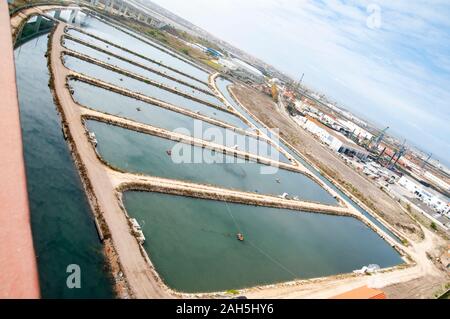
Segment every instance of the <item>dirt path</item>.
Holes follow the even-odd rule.
[[[68,71],[63,65],[60,58],[62,48],[60,44],[60,39],[64,31],[64,24],[60,23],[56,28],[52,38],[51,65],[55,91],[64,114],[64,122],[67,126],[73,142],[74,150],[82,161],[86,175],[92,186],[93,192],[89,197],[95,197],[103,217],[108,227],[123,272],[129,284],[132,296],[138,298],[166,298],[170,296],[152,272],[146,261],[142,256],[139,244],[131,233],[127,220],[117,201],[113,186],[105,168],[98,158],[87,138],[82,124],[80,111],[66,88],[66,78]]]
[[[56,9],[66,9],[68,8],[64,6],[50,5],[41,5],[43,6],[39,6],[27,8],[20,11],[13,15],[10,19],[11,31],[13,38],[17,35],[21,28],[24,22],[30,17],[34,15],[41,15],[45,13],[45,11]]]
[[[290,284],[281,285],[264,289],[251,289],[242,292],[250,298],[306,298],[310,299],[321,298],[329,298],[353,289],[366,285],[370,287],[383,289],[387,294],[388,298],[432,298],[435,290],[450,280],[449,276],[437,268],[427,256],[427,253],[437,253],[437,247],[446,243],[441,238],[423,227],[425,238],[421,243],[415,244],[408,249],[408,253],[412,256],[416,263],[415,266],[403,269],[389,270],[372,275],[346,275],[295,282]]]
[[[407,214],[402,209],[399,204],[373,184],[358,173],[349,167],[335,154],[329,149],[317,141],[314,137],[303,130],[296,124],[294,120],[279,111],[276,106],[268,96],[242,85],[235,85],[232,89],[233,94],[235,94],[245,107],[267,126],[273,128],[279,128],[281,137],[285,139],[314,164],[328,173],[332,176],[334,180],[344,181],[350,185],[349,188],[360,190],[364,190],[364,196],[373,204],[377,214],[384,219],[398,231],[406,234],[411,240],[420,239],[422,233],[418,224]]]
[[[132,185],[149,185],[153,187],[161,187],[177,191],[195,191],[213,196],[224,194],[222,189],[200,185],[112,171],[99,160],[95,151],[88,139],[82,121],[82,110],[73,100],[69,91],[66,87],[66,77],[71,73],[63,65],[60,58],[63,49],[59,43],[64,31],[65,23],[59,23],[52,38],[51,68],[53,75],[55,93],[58,98],[67,135],[82,176],[94,213],[107,225],[108,241],[112,241],[113,250],[107,250],[108,258],[119,261],[120,268],[113,269],[113,275],[120,280],[121,272],[126,279],[128,291],[122,291],[121,297],[148,298],[193,297],[215,296],[210,294],[192,296],[177,294],[166,287],[159,277],[145,252],[131,233],[126,216],[118,199],[120,197],[116,189],[126,188]],[[366,284],[376,288],[383,288],[394,297],[413,296],[429,296],[430,292],[437,284],[448,279],[434,265],[427,256],[427,252],[433,252],[442,241],[439,237],[424,228],[425,238],[420,244],[413,243],[412,247],[401,247],[416,261],[415,265],[402,269],[394,268],[372,276],[341,275],[313,280],[306,280],[249,289],[243,292],[250,298],[326,298]],[[11,20],[17,31],[25,16],[32,14],[39,14],[45,7],[29,9]],[[281,122],[287,122],[287,132],[293,124],[282,116]],[[231,191],[224,196],[242,196]],[[277,121],[281,118],[271,117],[267,121]],[[243,98],[247,103],[251,94]],[[407,292],[409,286],[417,288]],[[262,116],[269,114],[264,109]],[[360,212],[350,211],[355,216]],[[257,98],[252,103],[260,103]],[[390,237],[386,239],[394,245]],[[48,10],[55,7],[49,6]]]
[[[309,175],[309,173],[306,169],[302,168],[278,161],[252,153],[246,151],[242,151],[231,147],[197,138],[171,131],[149,125],[113,115],[104,113],[82,107],[81,112],[85,118],[96,120],[133,130],[175,141],[179,141],[184,143],[217,151],[226,154],[244,159],[248,159],[257,162],[302,174]]]
[[[406,253],[416,262],[415,266],[404,269],[390,271],[371,276],[354,276],[344,275],[309,281],[302,281],[289,285],[284,285],[263,290],[251,289],[246,294],[252,298],[327,298],[364,285],[376,288],[384,288],[392,298],[403,298],[412,297],[417,298],[432,297],[437,288],[449,280],[448,272],[442,271],[428,258],[428,254],[439,256],[439,248],[448,244],[441,238],[424,227],[418,224],[389,197],[357,173],[350,171],[350,168],[342,164],[340,160],[311,136],[301,130],[291,118],[279,110],[275,104],[269,98],[258,92],[241,85],[235,85],[232,89],[232,93],[242,102],[244,107],[260,121],[271,128],[280,128],[281,135],[300,152],[310,158],[319,157],[319,161],[323,161],[345,176],[354,175],[351,182],[359,181],[359,186],[370,194],[371,201],[375,197],[379,206],[383,208],[383,219],[396,227],[396,233],[402,233],[407,232],[411,240],[411,245],[405,248]],[[424,239],[419,238],[422,232]]]

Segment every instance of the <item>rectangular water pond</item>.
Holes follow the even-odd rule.
[[[33,235],[33,243],[37,259],[40,289],[42,298],[114,298],[112,278],[106,268],[106,261],[103,254],[103,248],[98,236],[90,207],[67,144],[62,133],[60,117],[57,112],[52,95],[48,86],[49,78],[46,55],[48,44],[48,35],[33,22],[24,26],[24,37],[19,37],[14,54],[24,153],[31,224]],[[81,289],[70,289],[66,283],[68,274],[66,270],[69,264],[77,264],[82,268]],[[48,25],[48,20],[39,22],[41,26]],[[40,20],[42,16],[35,16],[32,21]],[[47,32],[52,30],[48,27]]]
[[[202,115],[209,116],[230,124],[245,129],[249,127],[238,117],[233,114],[223,110],[218,109],[203,103],[195,101],[191,99],[155,86],[123,75],[94,64],[69,56],[64,56],[64,62],[65,66],[74,71],[109,83],[128,90],[146,95],[167,103],[190,110]]]
[[[242,106],[234,100],[229,90],[229,86],[233,85],[233,83],[221,77],[217,77],[215,81],[217,87],[222,94],[229,103],[241,114],[248,120],[253,124],[260,129],[263,129],[263,126],[253,119]]]
[[[223,103],[218,98],[212,94],[208,94],[200,90],[198,90],[190,86],[168,78],[157,73],[147,70],[128,62],[91,48],[74,41],[65,38],[64,43],[64,47],[71,50],[117,67],[123,70],[136,74],[178,90],[186,94],[188,94],[205,101],[224,107]]]
[[[196,183],[207,184],[244,191],[279,196],[286,192],[291,196],[296,196],[300,199],[333,205],[337,204],[336,200],[324,189],[318,184],[306,176],[302,174],[253,162],[237,163],[236,158],[209,150],[196,147],[166,139],[125,129],[111,125],[94,121],[86,121],[89,131],[94,132],[98,141],[97,149],[100,155],[105,160],[115,167],[127,171],[180,180],[191,181]],[[177,153],[180,146],[186,151],[189,162],[180,163],[179,157],[185,158],[186,154]],[[172,154],[168,155],[170,149]]]
[[[125,192],[124,203],[129,215],[137,219],[143,230],[146,240],[144,247],[156,269],[167,285],[176,290],[186,292],[204,292],[221,291],[281,282],[347,273],[372,263],[377,264],[383,268],[401,264],[402,260],[398,253],[363,223],[353,218],[318,214],[262,207],[258,207],[156,193],[134,192]],[[237,241],[236,233],[241,233],[244,237],[244,241]]]
[[[257,145],[257,150],[264,150],[263,155],[272,159],[281,161],[289,164],[289,160],[274,147],[269,144],[264,140],[258,140],[254,137],[245,135],[196,119],[189,116],[160,107],[91,85],[81,81],[71,80],[68,82],[74,91],[73,96],[76,102],[86,107],[99,111],[126,118],[139,122],[166,129],[172,131],[182,128],[188,130],[190,136],[197,136],[203,139],[215,136],[217,143],[231,147],[238,145],[238,149],[250,151],[251,149],[250,145]]]
[[[152,59],[180,70],[184,73],[188,74],[202,81],[207,82],[210,74],[207,72],[193,65],[182,58],[178,57],[176,53],[172,53],[167,50],[164,50],[148,43],[153,43],[149,40],[143,41],[123,32],[117,28],[105,23],[90,15],[87,16],[82,27],[84,30],[110,42],[115,43],[132,51],[151,58]]]
[[[292,156],[296,159],[309,170],[309,171],[339,194],[342,198],[364,215],[376,225],[380,228],[395,240],[401,244],[401,240],[393,233],[379,221],[366,211],[362,208],[355,202],[346,195],[326,178],[320,174],[317,170],[306,162],[303,158],[299,156],[294,152],[286,145],[280,140],[279,145],[283,148]],[[229,91],[229,86],[233,84],[233,83],[224,78],[218,77],[216,80],[216,84],[219,89],[227,100],[235,107],[236,107],[243,116],[257,127],[261,129],[264,127],[255,120],[237,103],[233,99]]]
[[[148,67],[159,71],[170,76],[212,92],[211,88],[209,87],[207,83],[196,79],[170,66],[159,64],[161,62],[153,60],[150,56],[145,58],[143,57],[126,51],[118,47],[113,46],[106,43],[74,29],[70,29],[65,33],[75,38],[117,55],[128,59],[129,60],[136,62]]]

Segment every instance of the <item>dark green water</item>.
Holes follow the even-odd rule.
[[[115,85],[132,91],[146,95],[171,104],[180,107],[217,119],[221,120],[234,126],[246,129],[248,126],[238,117],[226,111],[223,111],[180,95],[123,75],[94,64],[89,63],[79,59],[67,55],[64,59],[65,66],[72,70]]]
[[[130,72],[135,74],[140,75],[157,82],[178,90],[186,94],[189,94],[204,101],[212,103],[224,107],[223,103],[216,97],[210,94],[207,94],[201,91],[180,83],[158,74],[147,70],[99,51],[88,47],[71,40],[66,39],[64,42],[65,47],[74,51],[88,56]]]
[[[60,119],[56,111],[48,85],[49,78],[45,54],[47,50],[47,35],[42,35],[18,47],[15,52],[17,79],[28,189],[34,245],[37,256],[41,293],[44,298],[113,298],[112,283],[105,269],[105,262],[92,215],[76,170],[61,130]],[[66,269],[69,264],[78,264],[81,268],[81,289],[69,289],[66,285],[67,276]]]
[[[176,142],[158,137],[133,131],[94,121],[87,121],[87,125],[90,131],[94,132],[98,141],[97,149],[102,157],[112,165],[127,171],[174,179],[190,181],[198,183],[209,184],[251,192],[257,192],[263,194],[281,195],[285,192],[292,196],[297,196],[301,199],[333,205],[337,204],[336,200],[318,184],[302,174],[280,169],[270,174],[264,174],[268,166],[254,162],[236,163],[236,159],[227,155],[220,154],[207,150],[183,144],[189,154],[188,158],[191,162],[185,163],[178,163],[172,159],[179,153],[173,148]],[[166,150],[172,150],[172,156],[168,156]],[[212,162],[219,159],[223,162]],[[201,159],[196,162],[197,158]]]
[[[362,223],[352,218],[298,212],[270,208],[249,206],[156,193],[126,192],[124,196],[124,203],[129,214],[138,220],[147,239],[144,246],[157,270],[167,284],[174,289],[187,292],[219,291],[287,281],[295,279],[303,279],[350,272],[374,262],[384,268],[402,263],[400,256],[383,240],[375,233]],[[244,235],[244,243],[235,238],[238,231]]]
[[[126,58],[133,61],[137,62],[146,66],[157,70],[168,75],[183,81],[202,88],[212,92],[211,88],[206,84],[208,83],[202,81],[198,81],[180,73],[180,71],[176,70],[170,69],[166,66],[161,65],[157,64],[125,51],[119,48],[109,45],[104,42],[91,37],[76,30],[71,29],[66,32],[72,36],[83,41],[96,46],[107,51]]]
[[[284,162],[289,163],[288,159],[265,141],[248,136],[236,133],[230,130],[204,122],[182,114],[175,112],[122,95],[80,81],[72,80],[69,82],[74,91],[73,95],[75,100],[82,105],[99,111],[131,119],[135,121],[151,125],[173,131],[180,128],[187,129],[190,133],[189,135],[204,138],[210,133],[215,132],[217,137],[216,141],[220,144],[232,147],[238,145],[240,150],[252,150],[251,145],[257,145],[256,154],[261,150],[260,155]]]
[[[235,107],[237,111],[243,115],[244,117],[258,128],[264,131],[266,131],[264,127],[255,120],[246,112],[244,108],[232,98],[231,94],[228,89],[229,86],[233,84],[233,83],[221,77],[217,77],[215,82],[217,87],[223,95],[227,101]]]
[[[83,27],[83,29],[101,38],[117,44],[139,54],[150,57],[152,59],[160,62],[168,66],[181,70],[185,73],[190,75],[202,81],[206,82],[208,81],[209,73],[187,62],[180,56],[177,57],[170,54],[150,40],[146,40],[154,45],[148,45],[148,44],[125,33],[118,29],[113,27],[94,17],[88,16]]]
[[[290,154],[301,163],[313,174],[334,190],[351,205],[364,215],[376,225],[398,242],[402,241],[393,233],[380,222],[346,195],[326,178],[320,174],[317,170],[305,161],[305,159],[299,156],[285,144],[281,141],[279,141],[279,145],[285,149]],[[242,115],[259,128],[263,130],[263,126],[253,119],[251,115],[246,112],[240,105],[233,100],[230,93],[227,87],[233,83],[223,78],[216,78],[216,85],[226,98],[231,103],[235,106]]]

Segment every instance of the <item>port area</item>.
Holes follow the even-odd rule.
[[[66,84],[70,71],[65,68],[61,60],[61,54],[64,49],[61,45],[61,38],[64,33],[64,23],[60,23],[52,35],[49,58],[53,82],[53,88],[58,107],[61,113],[66,135],[81,174],[99,224],[99,228],[112,243],[109,258],[118,260],[118,270],[124,274],[126,281],[119,295],[137,298],[200,297],[221,296],[221,293],[213,294],[181,294],[171,290],[162,282],[140,244],[130,231],[130,223],[124,212],[120,199],[121,192],[128,184],[135,188],[139,185],[150,185],[150,188],[159,186],[155,180],[146,179],[139,175],[126,174],[115,171],[100,161],[87,135],[82,122],[83,117],[81,108],[74,103]],[[375,277],[351,274],[308,280],[304,280],[243,290],[248,297],[276,298],[291,297],[324,298],[335,295],[364,284],[375,285],[381,288],[397,285],[399,298],[403,292],[399,286],[427,278],[435,278],[441,281],[444,279],[443,274],[428,256],[428,252],[443,242],[440,238],[426,229],[422,229],[425,238],[419,242],[411,241],[409,246],[398,245],[407,257],[408,265],[380,271]],[[355,211],[346,207],[349,214],[362,220],[383,235],[383,231]],[[166,185],[167,190],[174,189],[174,183],[169,181]],[[205,189],[205,193],[215,190]],[[390,244],[396,244],[390,238]],[[390,236],[384,235],[388,241]],[[158,179],[159,183],[165,182]],[[246,105],[245,101],[241,104]]]
[[[440,261],[447,252],[448,248],[448,239],[424,226],[417,221],[416,217],[376,185],[349,167],[327,147],[316,140],[313,135],[306,133],[289,115],[285,109],[281,109],[271,98],[246,84],[241,82],[229,87],[231,95],[257,122],[266,127],[272,128],[276,127],[280,129],[280,139],[309,164],[330,181],[352,200],[367,211],[378,220],[401,232],[408,243],[407,251],[417,265],[411,269],[395,272],[389,275],[383,275],[384,279],[369,281],[373,287],[383,288],[391,298],[426,298],[433,297],[436,291],[441,290],[449,279],[448,271]],[[325,279],[309,286],[303,286],[299,291],[287,286],[279,290],[280,294],[271,296],[277,298],[283,296],[287,298],[301,297],[308,298],[318,298],[331,297],[335,292],[339,293],[353,289],[363,282],[358,279],[342,278],[338,280]],[[364,195],[370,199],[369,205],[352,193],[352,189],[365,190]],[[254,291],[250,296],[259,297],[264,295]],[[401,272],[406,273],[403,279]]]

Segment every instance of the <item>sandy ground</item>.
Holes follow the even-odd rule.
[[[156,129],[146,125],[134,122],[80,107],[73,100],[66,86],[66,77],[72,73],[63,66],[60,56],[63,49],[60,43],[60,38],[64,31],[64,24],[60,23],[53,34],[52,41],[51,65],[54,76],[54,89],[63,113],[64,123],[68,126],[69,136],[69,141],[72,147],[83,177],[85,172],[84,182],[92,184],[92,191],[87,187],[88,196],[95,210],[98,204],[97,214],[103,217],[107,226],[112,239],[112,244],[115,249],[112,258],[117,259],[129,285],[132,297],[143,298],[166,298],[172,296],[179,296],[163,285],[161,280],[155,271],[150,261],[130,232],[126,217],[118,200],[116,189],[121,187],[122,183],[150,184],[154,187],[167,187],[185,192],[193,190],[193,185],[186,183],[112,171],[100,161],[94,149],[88,140],[82,121],[82,116],[95,116],[114,121],[139,129]],[[230,190],[228,196],[246,196],[257,197],[264,201],[272,201],[279,205],[283,205],[284,200],[267,196],[243,194]],[[347,213],[347,209],[340,207],[326,207],[322,205],[311,203],[304,203],[300,202],[295,203],[304,208],[308,205],[308,210],[313,210],[321,206],[336,211]],[[198,192],[212,192],[216,196],[226,196],[226,191],[198,184]],[[298,167],[292,167],[298,170],[302,170]],[[195,296],[183,295],[189,297]]]
[[[85,130],[81,121],[80,111],[65,86],[68,71],[63,65],[60,58],[62,48],[59,42],[64,30],[64,24],[60,23],[53,34],[52,41],[51,65],[54,76],[54,88],[65,117],[64,121],[70,131],[76,150],[74,150],[82,160],[88,178],[92,185],[93,193],[89,197],[95,197],[109,230],[123,272],[131,288],[131,297],[142,298],[163,298],[169,296],[157,281],[141,253],[139,244],[131,233],[125,216],[119,205],[110,179],[103,164],[99,161],[95,152],[85,135]]]
[[[74,147],[74,158],[78,159],[78,164],[85,181],[90,181],[92,188],[87,187],[90,200],[96,214],[101,214],[108,226],[111,239],[107,239],[108,244],[111,240],[113,245],[107,245],[110,257],[116,260],[120,266],[115,275],[121,277],[119,271],[123,271],[131,289],[123,293],[121,297],[152,298],[167,298],[173,296],[161,282],[151,266],[151,262],[145,258],[135,238],[130,234],[130,230],[114,189],[117,184],[117,177],[108,173],[108,168],[99,161],[94,150],[86,137],[84,127],[82,126],[80,109],[73,101],[65,85],[65,78],[68,73],[59,59],[61,49],[59,40],[63,32],[64,24],[60,23],[52,40],[53,50],[51,57],[51,65],[54,76],[54,87],[60,103],[71,146]],[[253,288],[243,292],[249,297],[272,298],[326,298],[365,284],[377,288],[384,288],[390,298],[417,297],[430,297],[442,283],[448,281],[448,277],[434,265],[427,256],[427,252],[437,256],[436,248],[445,244],[439,237],[424,228],[425,239],[419,243],[414,243],[407,251],[417,264],[415,266],[388,271],[372,276],[363,276],[343,275],[314,280],[301,281],[260,288]],[[301,136],[301,143],[296,140],[301,132],[285,115],[278,113],[273,103],[267,103],[267,98],[261,95],[255,97],[244,91],[242,98],[245,106],[258,113],[258,116],[270,126],[286,129],[290,141],[297,147],[310,153],[320,154],[324,162],[330,159],[325,149],[310,136]],[[395,221],[399,223],[400,230],[411,229],[419,226],[411,221],[408,215],[401,212]],[[386,208],[395,208],[393,204],[383,198],[376,203]],[[370,189],[372,196],[378,196],[385,193],[375,191]],[[395,211],[383,217],[390,220]],[[337,158],[331,157],[334,165]],[[274,116],[277,112],[280,116]],[[286,127],[279,125],[284,123]]]
[[[370,199],[382,213],[383,219],[398,229],[402,234],[406,232],[411,240],[411,245],[405,249],[415,262],[414,266],[398,270],[389,271],[370,276],[352,276],[346,275],[306,281],[291,285],[275,287],[263,290],[251,289],[245,293],[249,298],[327,298],[364,285],[375,288],[382,288],[386,291],[389,298],[434,298],[434,293],[450,280],[448,272],[444,271],[440,265],[435,265],[427,255],[438,257],[447,243],[443,239],[417,223],[394,201],[369,181],[347,166],[334,154],[310,135],[302,130],[296,123],[267,96],[261,93],[242,85],[236,85],[231,89],[238,99],[249,111],[270,128],[280,128],[281,135],[293,146],[315,164],[320,163],[327,165],[347,179],[354,185],[368,193]],[[419,236],[423,232],[424,240]]]
[[[345,180],[360,190],[364,190],[364,194],[374,205],[382,218],[383,218],[398,230],[407,234],[409,238],[416,239],[420,237],[421,232],[417,223],[390,197],[382,191],[374,184],[348,166],[333,152],[325,146],[320,143],[310,134],[300,128],[286,113],[279,110],[276,104],[272,102],[271,98],[255,90],[246,87],[242,85],[235,85],[231,90],[244,105],[248,109],[259,119],[271,128],[279,128],[281,136],[284,138],[300,152],[317,166],[331,168],[339,179]]]
[[[248,298],[306,298],[311,299],[320,298],[329,298],[353,289],[366,285],[372,288],[379,288],[387,293],[388,298],[394,298],[398,299],[409,298],[433,298],[435,293],[441,289],[450,279],[449,273],[442,270],[441,267],[437,266],[428,258],[427,253],[435,256],[439,256],[440,252],[439,248],[446,243],[439,237],[427,229],[421,226],[425,236],[424,240],[409,247],[408,252],[413,258],[416,263],[414,266],[403,269],[389,270],[372,275],[359,275],[355,276],[349,275],[336,276],[314,280],[300,281],[291,285],[282,285],[262,290],[258,289],[252,289],[243,292]]]
[[[86,115],[94,113],[107,119],[124,122],[128,125],[137,126],[143,128],[147,126],[108,115],[101,115],[97,112],[81,108],[72,100],[70,93],[65,86],[65,79],[71,72],[64,67],[60,59],[62,48],[59,40],[64,30],[64,24],[60,24],[53,35],[52,42],[51,64],[54,75],[54,84],[56,95],[58,96],[71,137],[76,154],[81,160],[86,176],[86,180],[91,182],[93,192],[87,192],[93,199],[93,208],[97,203],[100,208],[98,213],[103,216],[110,232],[113,244],[116,250],[119,262],[131,289],[133,297],[144,298],[153,298],[168,297],[173,294],[162,283],[151,264],[151,262],[142,251],[136,240],[130,233],[126,218],[117,200],[116,188],[120,188],[124,182],[142,184],[149,183],[154,187],[161,187],[162,183],[164,187],[178,188],[182,191],[192,191],[193,186],[184,184],[190,184],[142,176],[111,171],[99,161],[95,152],[86,137],[85,131],[81,121],[82,114]],[[220,195],[221,191],[203,185],[199,187],[199,192],[212,192]],[[261,290],[266,294],[271,295],[272,291],[269,286]],[[352,212],[360,218],[365,219],[357,212]],[[243,196],[243,194],[232,194],[232,196]],[[276,199],[281,205],[282,200]]]

